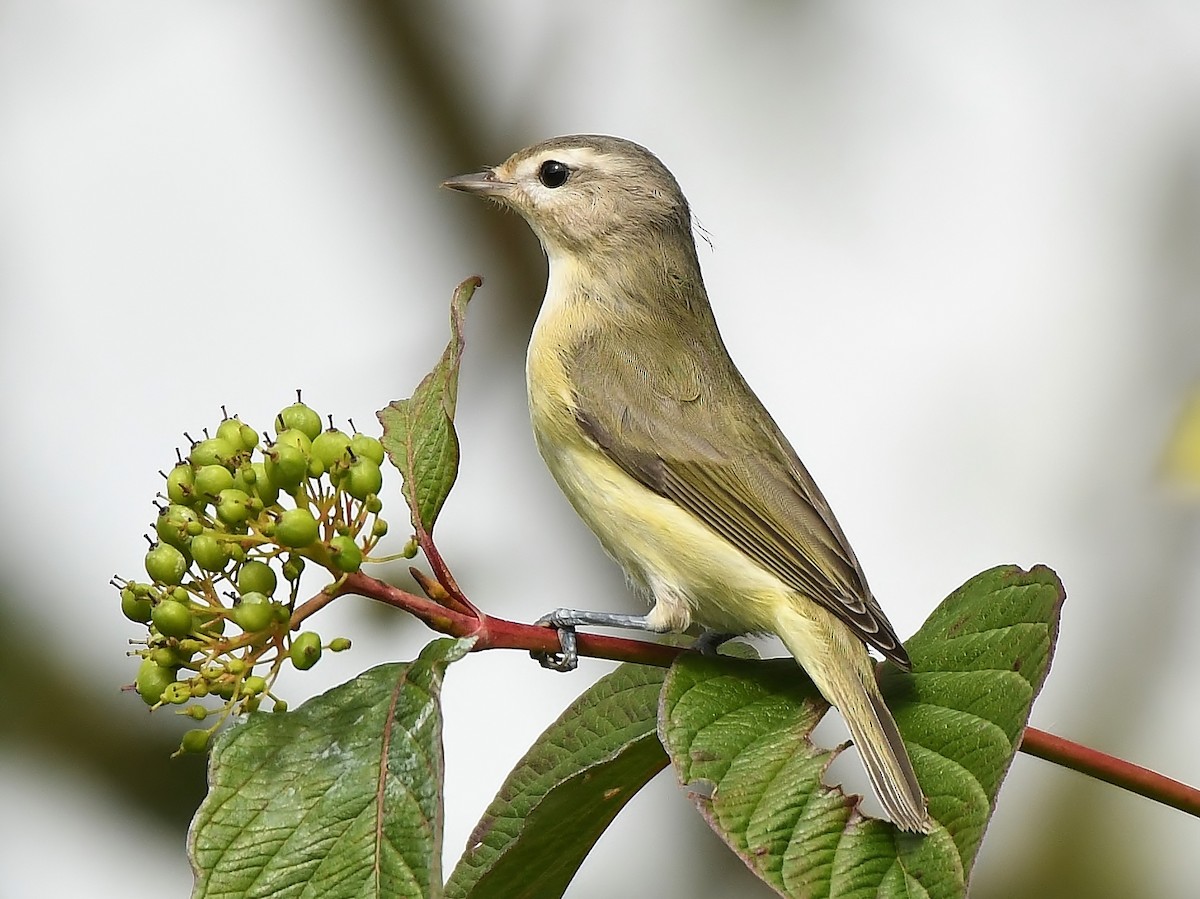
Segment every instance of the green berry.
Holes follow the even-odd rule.
[[[341,488],[358,500],[366,500],[368,496],[378,494],[382,486],[383,478],[379,464],[366,457],[360,457],[351,464],[346,476],[340,484]]]
[[[260,439],[258,434],[252,426],[242,424],[239,430],[240,440],[243,450],[250,451],[257,447]]]
[[[147,705],[153,706],[159,702],[166,687],[174,682],[175,674],[174,670],[161,667],[151,660],[147,659],[141,663],[135,682],[135,689]]]
[[[294,666],[298,669],[307,670],[313,667],[320,658],[322,650],[320,636],[314,632],[302,632],[292,640],[289,655]]]
[[[373,461],[378,465],[382,465],[385,456],[385,452],[382,443],[374,437],[362,433],[353,435],[351,442],[351,449],[355,457],[364,457]]]
[[[172,586],[180,583],[188,567],[188,560],[178,548],[167,543],[157,543],[145,556],[145,568],[149,577],[157,583]]]
[[[177,504],[171,504],[158,516],[155,526],[155,530],[160,540],[181,549],[187,546],[189,538],[188,528],[191,524],[200,522],[197,513],[187,505]]]
[[[304,559],[297,555],[289,555],[282,568],[285,579],[291,582],[297,581],[300,577],[304,569],[305,565]]]
[[[271,603],[264,594],[256,592],[251,592],[242,596],[233,613],[234,621],[244,632],[253,633],[265,630],[272,622],[274,615]]]
[[[166,686],[162,692],[160,698],[162,702],[172,704],[183,704],[191,699],[191,691],[189,685],[182,682],[177,681]]]
[[[378,539],[386,535],[389,527],[387,521],[381,518],[377,518],[374,522],[372,528],[372,535]],[[414,541],[410,541],[413,545],[412,554],[406,557],[411,558],[416,555],[416,545]]]
[[[194,468],[188,463],[182,463],[175,466],[167,476],[167,495],[170,502],[180,504],[191,504],[197,496],[194,486]]]
[[[164,600],[154,607],[152,614],[152,621],[155,627],[164,637],[183,637],[190,633],[194,627],[193,617],[190,609],[185,605],[174,600]]]
[[[209,708],[198,704],[193,704],[183,711],[185,715],[195,720],[203,720],[209,715]]]
[[[194,485],[197,494],[206,500],[210,500],[219,495],[222,490],[234,487],[235,483],[234,475],[224,466],[217,464],[212,464],[200,468],[196,471]]]
[[[304,453],[294,445],[276,443],[266,452],[265,471],[266,478],[274,488],[276,496],[280,490],[290,493],[297,488],[308,472],[308,462]],[[268,505],[265,495],[262,500]]]
[[[234,657],[228,660],[225,665],[226,670],[233,675],[239,675],[245,671],[247,666],[243,659]]]
[[[216,438],[224,440],[239,451],[243,448],[242,445],[241,433],[242,423],[238,418],[234,417],[223,420],[218,427],[216,433]]]
[[[273,482],[267,475],[265,463],[260,462],[252,463],[253,480],[248,482],[253,484],[253,493],[260,499],[264,506],[271,506],[277,501],[280,489],[278,484]]]
[[[320,433],[312,442],[312,458],[319,460],[325,470],[331,470],[339,461],[349,458],[349,450],[352,444],[352,439],[343,432],[337,429],[328,429]]]
[[[369,496],[365,502],[365,506],[368,512],[373,514],[377,514],[382,510],[383,504],[379,497],[377,495],[373,496]]]
[[[191,659],[193,653],[187,652],[178,647],[162,646],[151,651],[149,658],[161,667],[174,671]]]
[[[362,562],[362,551],[353,538],[345,535],[334,536],[330,542],[331,558],[333,563],[342,573],[354,573],[360,569]]]
[[[193,540],[191,546],[191,552],[194,560],[199,567],[210,572],[219,572],[223,570],[229,561],[230,555],[226,544],[210,533],[197,535]]]
[[[148,599],[138,597],[135,592],[127,587],[121,591],[121,609],[126,618],[136,623],[145,623],[151,621],[152,607]]]
[[[310,440],[315,438],[322,430],[322,423],[319,414],[302,402],[298,402],[283,409],[277,416],[275,421],[276,431],[280,433],[288,429],[296,429],[306,434]]]
[[[329,645],[329,649],[333,652],[342,652],[351,649],[351,643],[350,639],[343,637],[339,637],[333,639]]]
[[[252,675],[245,678],[243,682],[241,692],[243,696],[253,696],[266,692],[267,686],[265,678],[257,675]]]
[[[180,748],[184,753],[197,754],[205,753],[208,749],[211,736],[210,732],[205,729],[194,729],[186,731],[181,740]]]
[[[276,524],[275,539],[280,545],[295,548],[302,548],[310,545],[318,539],[319,531],[318,523],[310,511],[305,508],[297,508],[284,511]]]
[[[240,441],[234,442],[219,436],[201,441],[192,447],[188,458],[192,465],[197,468],[215,464],[223,466],[229,464],[241,449]]]
[[[275,700],[272,708],[272,712],[279,713],[285,713],[288,709],[288,705],[286,701],[282,700]]]
[[[278,435],[274,445],[283,445],[294,446],[302,452],[307,460],[311,454],[312,441],[308,434],[298,429],[288,429]]]
[[[218,495],[215,506],[217,517],[227,525],[237,525],[243,523],[256,511],[255,507],[256,501],[252,501],[250,496],[242,490],[235,487],[223,489]]]
[[[277,577],[270,565],[259,560],[252,560],[244,563],[239,570],[237,576],[237,585],[239,593],[244,596],[249,593],[261,593],[265,598],[273,595],[277,584]]]

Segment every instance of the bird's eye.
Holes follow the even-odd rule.
[[[570,174],[570,169],[566,164],[553,160],[547,160],[541,165],[538,175],[540,181],[545,187],[553,189],[562,186],[567,180]]]

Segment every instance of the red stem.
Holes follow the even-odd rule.
[[[1030,727],[1025,731],[1020,748],[1023,752],[1063,766],[1170,806],[1200,818],[1200,790],[1148,769],[1061,737]]]
[[[419,618],[436,631],[455,637],[475,636],[477,641],[472,651],[491,649],[518,649],[538,653],[560,651],[556,630],[547,627],[523,624],[479,613],[475,615],[447,607],[358,572],[347,576],[327,593],[323,592],[296,609],[292,621],[293,627],[337,596],[354,593],[400,608]],[[1020,750],[1170,806],[1200,818],[1200,790],[1135,764],[1031,727],[1025,730]],[[578,652],[584,656],[667,668],[685,648],[603,635],[579,633]],[[427,554],[436,574],[445,564],[435,551]],[[447,582],[439,575],[438,580],[451,592]]]

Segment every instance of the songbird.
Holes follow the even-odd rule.
[[[557,609],[540,622],[559,628],[562,650],[549,664],[566,671],[577,664],[573,627],[588,624],[680,633],[695,622],[707,629],[709,645],[731,634],[775,633],[847,724],[874,788],[893,823],[909,832],[928,833],[935,829],[905,745],[877,685],[868,644],[901,669],[910,669],[909,657],[868,586],[864,573],[832,511],[798,456],[734,364],[722,340],[703,284],[687,201],[673,174],[647,148],[623,139],[592,134],[554,138],[519,151],[498,166],[445,181],[443,186],[487,198],[521,214],[541,242],[549,263],[548,283],[528,348],[526,370],[532,426],[538,449],[561,490],[633,586],[653,603],[647,615]]]

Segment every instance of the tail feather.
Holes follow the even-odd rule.
[[[846,722],[872,785],[885,810],[896,826],[915,833],[931,833],[937,827],[928,815],[926,801],[899,730],[879,691],[870,657],[863,643],[823,609],[806,609],[807,614],[795,614],[794,606],[780,616],[779,635],[823,695],[839,711]]]
[[[869,778],[887,813],[898,827],[911,832],[929,833],[936,829],[928,814],[925,797],[918,781],[906,748],[894,720],[877,690],[872,690],[873,684],[863,690],[866,701],[867,715],[844,715],[855,745],[858,749]]]

